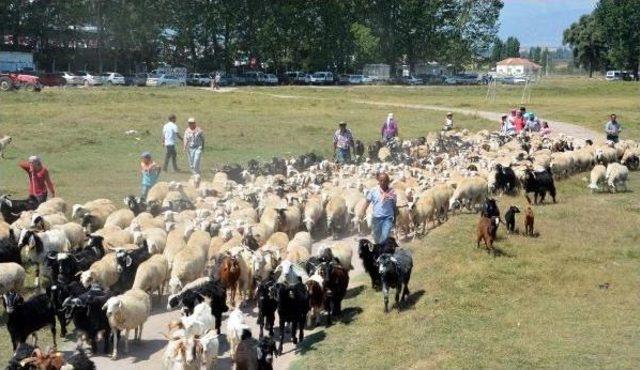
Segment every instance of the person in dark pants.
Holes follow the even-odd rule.
[[[611,114],[610,119],[605,125],[606,139],[615,143],[618,143],[619,139],[619,135],[622,129],[621,124],[617,120],[616,114]]]
[[[41,159],[36,155],[29,157],[28,161],[23,161],[19,163],[19,166],[27,172],[29,179],[29,194],[35,196],[38,202],[41,203],[47,200],[49,191],[52,197],[55,197],[55,188],[53,182],[51,181],[47,167],[43,165]]]
[[[163,126],[162,137],[163,144],[166,152],[163,166],[163,170],[166,171],[168,170],[169,161],[172,161],[172,165],[175,172],[179,172],[177,165],[177,158],[176,145],[177,139],[183,140],[184,139],[180,136],[178,128],[176,124],[176,114],[171,114],[168,119],[170,120]]]

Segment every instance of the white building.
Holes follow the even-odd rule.
[[[527,59],[523,58],[508,58],[501,61],[496,64],[496,74],[500,76],[512,76],[533,75],[537,74],[541,67],[541,66]]]

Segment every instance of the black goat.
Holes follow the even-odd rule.
[[[491,198],[487,198],[482,207],[481,216],[488,218],[495,222],[495,226],[492,230],[492,236],[494,240],[496,239],[498,226],[499,226],[500,215],[500,211],[495,200]]]
[[[400,301],[404,302],[409,292],[408,286],[413,266],[412,254],[407,250],[403,249],[399,249],[392,255],[387,253],[383,254],[378,258],[379,270],[381,278],[383,295],[384,297],[385,312],[389,312],[388,307],[388,297],[390,288],[395,288],[396,292],[395,299],[396,305],[399,305]]]
[[[532,204],[528,194],[530,193],[534,193],[534,204],[538,204],[538,197],[540,197],[540,202],[543,203],[547,192],[551,195],[554,203],[556,203],[556,190],[551,170],[548,166],[544,171],[534,171],[530,169],[525,170],[525,177],[524,182],[525,196],[529,204]]]
[[[228,307],[226,304],[226,289],[220,280],[217,279],[207,278],[203,283],[197,286],[184,289],[180,293],[173,295],[168,298],[168,305],[167,309],[174,309],[181,306],[183,314],[187,316],[191,315],[195,306],[204,301],[204,296],[210,300],[211,312],[215,319],[215,327],[218,334],[220,334],[220,329],[222,321],[222,314],[228,311]]]
[[[260,338],[257,346],[258,370],[273,370],[273,361],[274,355],[276,351],[276,343],[271,336],[263,337]]]
[[[78,347],[73,355],[67,359],[67,365],[71,366],[73,370],[96,370],[96,366],[94,362],[89,359],[85,352],[82,348]]]
[[[128,196],[124,198],[124,202],[127,206],[134,214],[136,216],[143,212],[147,211],[147,205],[140,199],[132,195],[128,195]]]
[[[11,262],[21,264],[20,248],[18,247],[18,243],[14,233],[13,229],[9,229],[9,237],[0,240],[0,263]]]
[[[7,366],[4,370],[23,370],[28,368],[24,366],[20,363],[26,359],[32,357],[34,351],[37,348],[27,343],[20,343],[14,353],[12,358],[9,361]]]
[[[63,309],[63,304],[67,298],[77,297],[86,292],[86,290],[82,284],[77,281],[73,281],[69,282],[59,282],[51,285],[46,288],[46,294],[55,312],[61,327],[61,336],[67,336],[67,327],[68,321]]]
[[[7,195],[2,195],[0,198],[0,213],[3,217],[4,221],[10,224],[17,220],[22,212],[31,210],[35,210],[39,204],[35,196],[31,195],[26,199],[21,200],[9,199]]]
[[[521,213],[518,207],[514,206],[510,206],[508,210],[506,212],[504,216],[506,227],[508,232],[511,233],[515,233],[516,218],[515,220],[515,218],[517,213]]]
[[[92,286],[90,290],[77,297],[70,297],[65,300],[63,304],[63,311],[67,320],[72,320],[76,329],[88,338],[94,355],[97,351],[97,337],[100,332],[104,331],[103,337],[104,343],[104,352],[109,354],[109,341],[111,328],[106,314],[102,307],[113,294],[108,291],[104,291],[98,286]]]
[[[260,282],[256,290],[256,292],[258,311],[257,322],[259,326],[259,337],[262,339],[265,325],[271,337],[274,333],[275,313],[277,309],[278,303],[275,296],[275,281],[272,275]]]
[[[494,193],[498,191],[502,191],[503,193],[512,194],[516,191],[519,186],[519,182],[512,168],[503,166],[500,164],[496,164],[495,168],[495,181],[494,186],[492,190]]]
[[[381,253],[380,250],[381,249],[380,245],[374,244],[370,241],[366,239],[361,239],[359,242],[358,252],[363,264],[364,269],[369,275],[371,279],[371,284],[373,289],[379,289],[381,285],[380,277],[378,269],[377,260]]]
[[[56,320],[54,310],[46,294],[40,294],[32,297],[25,302],[23,297],[18,293],[14,291],[10,291],[3,295],[3,304],[8,316],[7,325],[14,351],[19,343],[24,343],[29,335],[34,335],[37,343],[37,337],[36,332],[45,326],[49,326],[52,334],[53,342],[53,346],[57,348],[56,335]]]
[[[117,281],[111,289],[116,293],[121,294],[128,290],[132,287],[135,277],[136,272],[140,264],[150,258],[149,248],[145,239],[142,246],[136,249],[128,251],[120,250],[116,252],[116,258],[117,270],[120,275]]]
[[[309,297],[305,284],[298,283],[294,285],[276,284],[276,290],[278,305],[279,326],[280,334],[280,342],[278,348],[278,353],[282,354],[286,323],[291,323],[291,330],[292,342],[296,344],[304,339],[304,327],[306,323],[307,316],[309,309]],[[295,335],[299,329],[299,338]]]
[[[86,248],[71,252],[49,252],[45,260],[45,265],[51,269],[51,277],[52,281],[67,282],[74,280],[78,280],[80,272],[88,270],[92,264],[100,259],[106,254],[101,244],[90,243]]]

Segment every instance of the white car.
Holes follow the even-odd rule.
[[[258,78],[260,84],[265,85],[277,85],[279,81],[277,77],[273,74],[264,74]]]
[[[146,82],[147,86],[155,86],[159,87],[168,86],[186,86],[186,79],[177,77],[173,75],[163,74],[153,74],[148,77]]]
[[[108,85],[125,85],[125,80],[124,76],[118,73],[114,72],[106,72],[101,75],[102,80]]]
[[[329,72],[316,72],[311,75],[310,82],[312,84],[331,84],[334,82],[334,78],[333,73]]]
[[[91,86],[102,85],[103,81],[101,77],[94,73],[85,71],[83,72],[78,72],[76,73],[78,77],[82,80],[82,84],[85,86]]]
[[[66,80],[66,84],[69,86],[76,85],[81,85],[83,82],[82,78],[68,71],[63,71],[65,72],[60,72],[62,77]]]

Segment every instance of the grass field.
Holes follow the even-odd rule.
[[[640,205],[636,193],[591,195],[586,191],[584,182],[577,176],[559,185],[559,204],[535,207],[537,238],[506,236],[501,225],[497,244],[508,256],[494,258],[476,248],[474,240],[477,215],[455,217],[420,240],[408,245],[414,256],[414,268],[410,287],[417,300],[414,306],[402,312],[383,313],[382,294],[370,289],[369,278],[365,278],[367,288],[344,304],[346,312],[361,312],[348,324],[337,324],[314,337],[326,338],[305,348],[305,355],[294,364],[293,369],[409,369],[444,368],[634,368],[639,362],[639,324],[637,283],[640,278],[640,251],[637,225],[640,220]],[[525,203],[523,197],[499,199],[501,210],[515,203],[523,211]],[[630,181],[634,189],[640,177],[635,173]],[[518,227],[523,230],[522,217],[518,217]],[[608,290],[601,286],[609,282]]]
[[[417,301],[414,307],[398,314],[383,315],[381,294],[366,289],[345,302],[354,316],[350,324],[339,324],[309,339],[303,356],[293,367],[301,369],[335,368],[356,369],[452,367],[635,367],[638,362],[638,283],[640,271],[637,225],[640,220],[640,203],[633,193],[591,196],[579,176],[560,184],[560,204],[536,208],[539,238],[510,237],[497,242],[510,256],[493,258],[474,248],[475,214],[456,217],[412,245],[416,263],[411,285]],[[519,104],[523,87],[503,87],[492,104],[484,101],[486,87],[375,87],[347,88],[247,88],[216,94],[200,89],[163,89],[113,88],[46,90],[40,94],[21,92],[0,94],[0,134],[10,134],[14,140],[0,164],[0,192],[22,197],[26,192],[26,177],[15,163],[31,154],[40,154],[49,167],[60,194],[71,204],[104,196],[119,202],[125,194],[138,193],[138,155],[150,149],[161,163],[160,129],[169,113],[177,113],[181,128],[188,117],[193,115],[204,127],[207,139],[202,168],[228,162],[315,151],[328,155],[337,121],[347,120],[357,136],[368,142],[377,137],[380,124],[390,110],[397,114],[403,138],[421,136],[442,126],[442,112],[367,105],[357,101],[439,105],[501,112]],[[619,84],[571,79],[549,79],[533,87],[531,109],[550,118],[576,123],[599,130],[609,112],[617,111],[630,137],[640,138],[639,84]],[[495,127],[495,123],[469,116],[456,115],[456,125],[474,130]],[[11,348],[5,331],[0,338],[0,360],[7,358]],[[501,209],[511,202],[524,206],[521,198],[504,198]],[[186,179],[188,174],[162,174],[163,179]],[[141,133],[134,138],[123,133],[132,128]],[[44,332],[39,338],[45,346],[52,342]],[[640,176],[633,174],[630,189],[634,189]],[[184,155],[178,154],[183,170],[186,166]],[[608,290],[597,286],[609,282]]]

